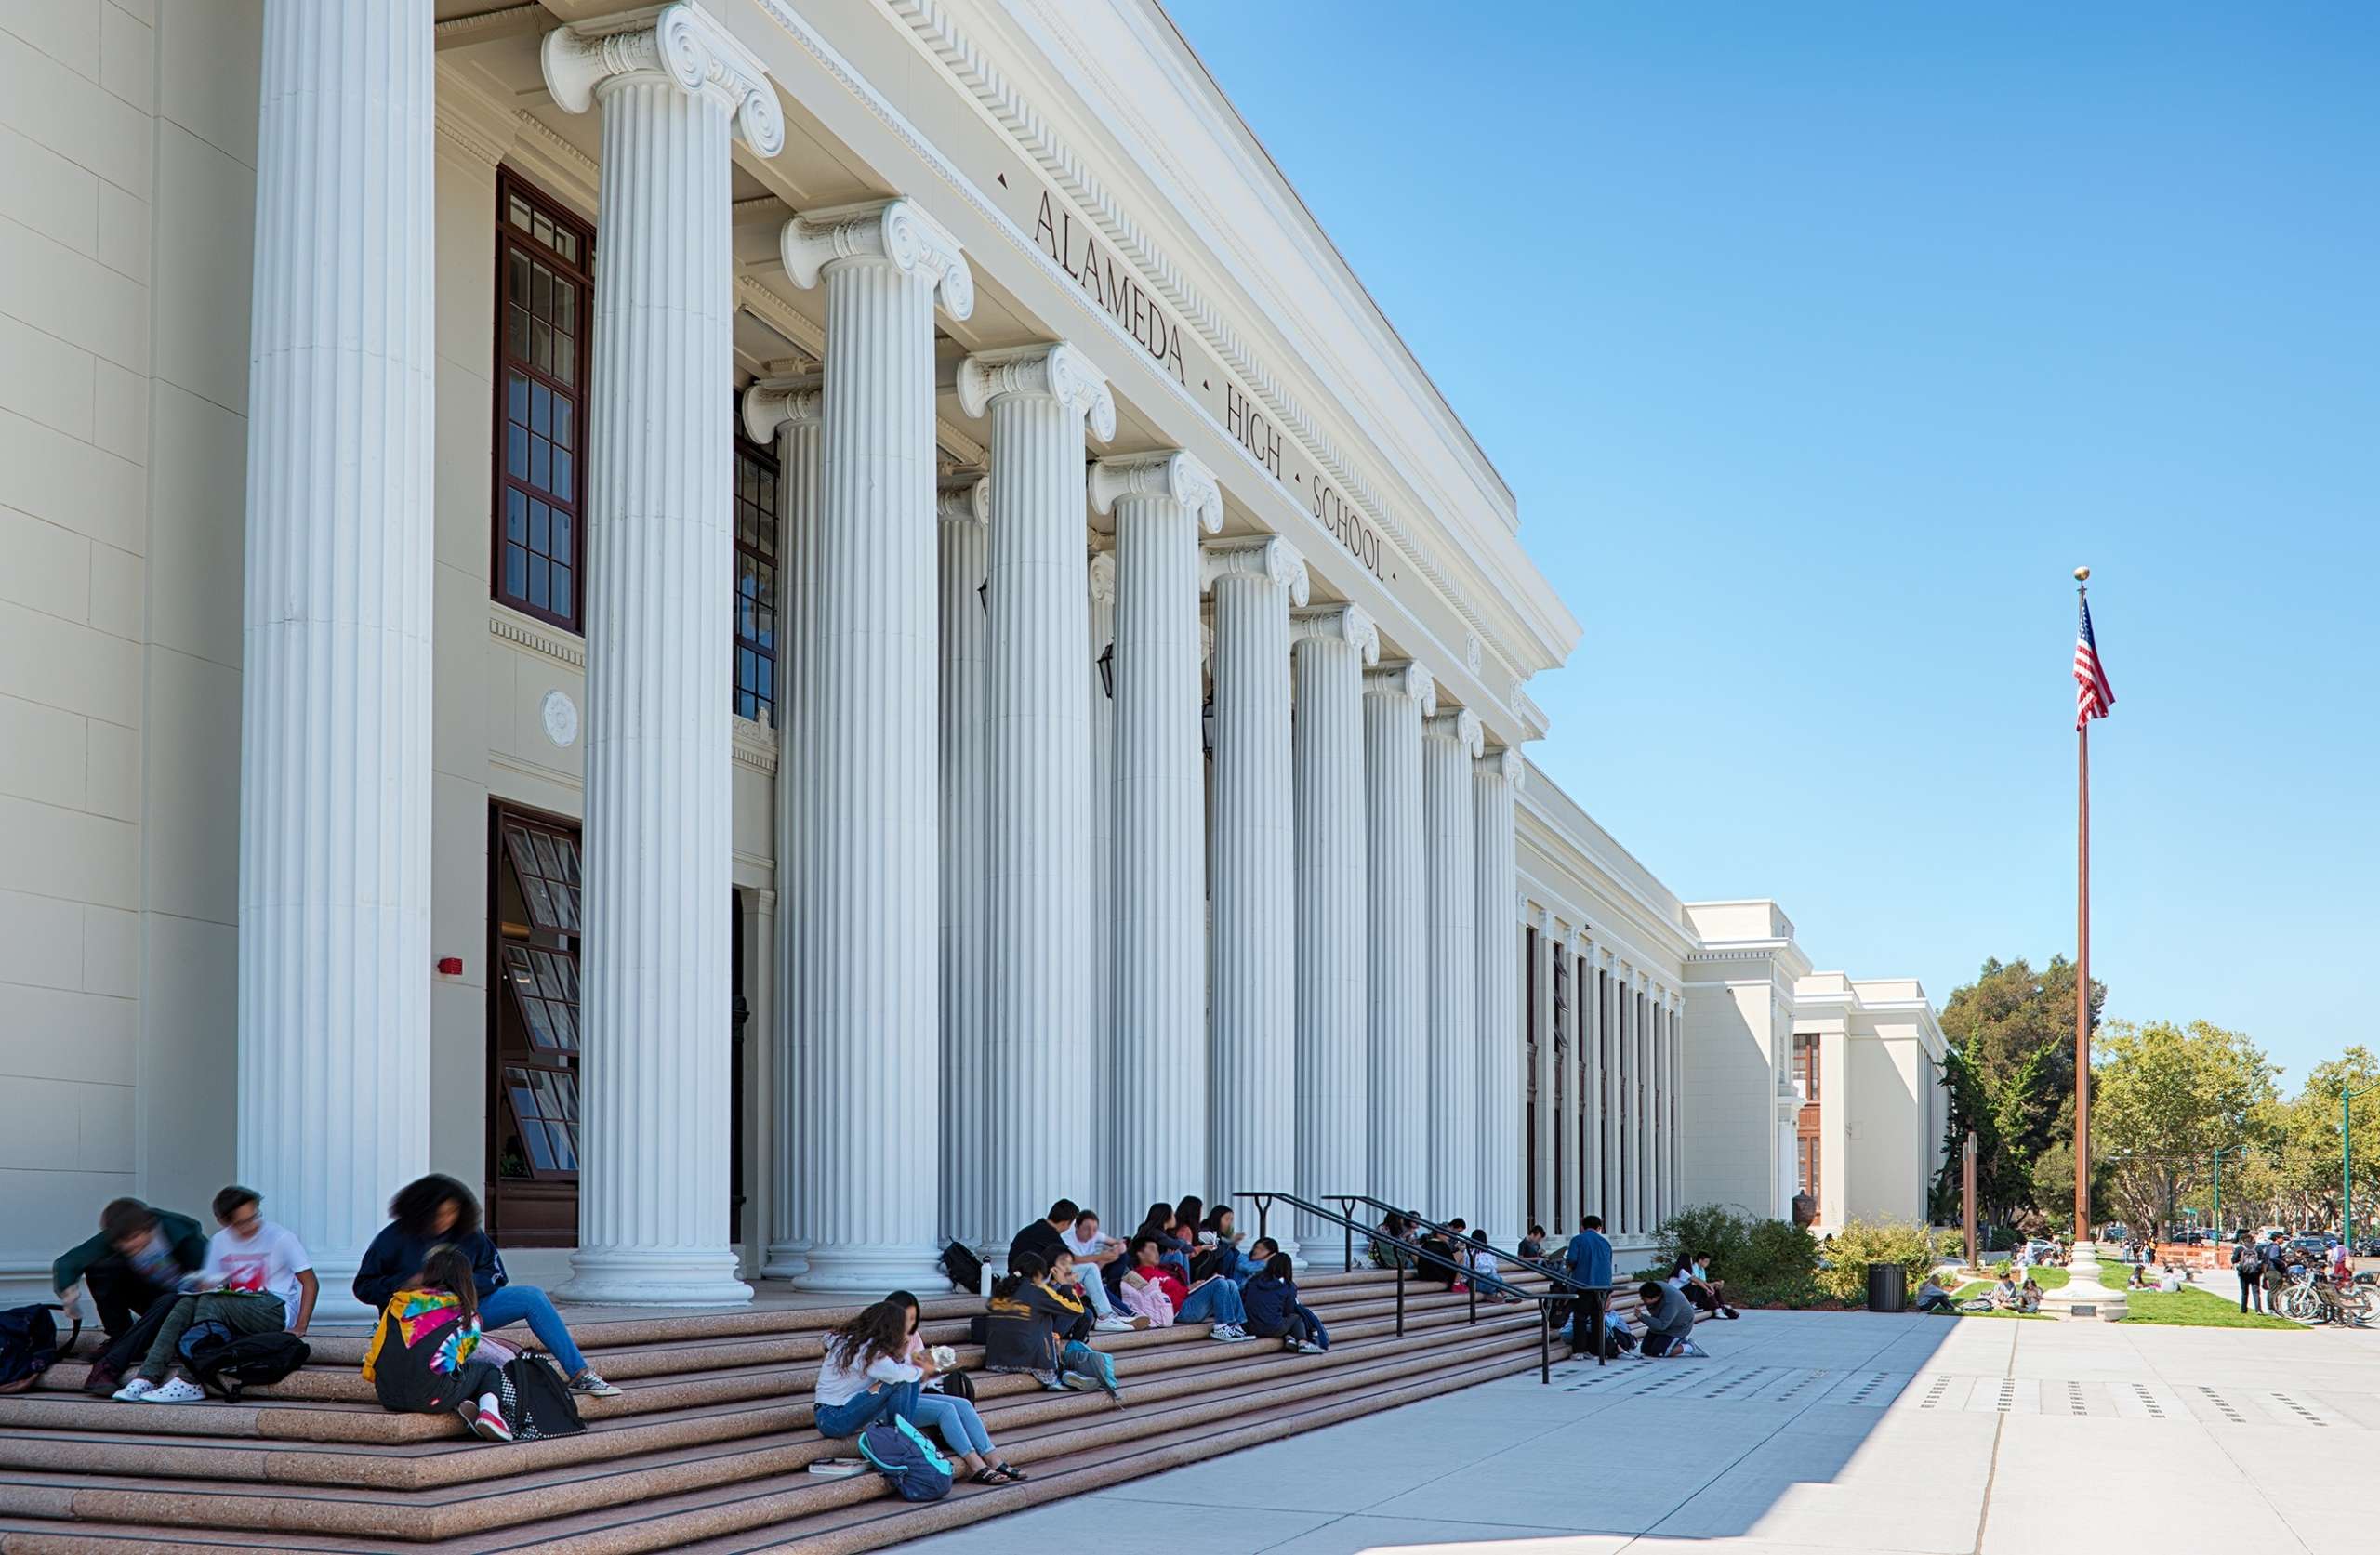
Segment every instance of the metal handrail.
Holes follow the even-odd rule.
[[[1334,1194],[1324,1195],[1329,1199],[1345,1205],[1361,1204],[1386,1213],[1395,1214],[1407,1220],[1445,1235],[1450,1244],[1482,1248],[1500,1258],[1538,1270],[1574,1290],[1582,1291],[1590,1288],[1571,1280],[1567,1273],[1519,1254],[1474,1238],[1468,1233],[1456,1233],[1449,1227],[1428,1220],[1388,1202],[1365,1194]]]
[[[1283,1191],[1240,1191],[1232,1196],[1254,1201],[1259,1214],[1259,1235],[1267,1239],[1270,1204],[1276,1199],[1316,1219],[1340,1225],[1349,1233],[1345,1272],[1353,1273],[1352,1243],[1354,1232],[1361,1231],[1368,1241],[1385,1244],[1420,1257],[1439,1258],[1416,1243],[1362,1224],[1350,1216],[1324,1208],[1316,1203]],[[1540,1384],[1550,1383],[1553,1302],[1575,1302],[1580,1297],[1562,1290],[1525,1291],[1500,1280],[1512,1298],[1535,1302],[1540,1315]],[[1561,1280],[1569,1292],[1580,1292],[1596,1297],[1594,1345],[1597,1365],[1605,1364],[1601,1328],[1605,1294]],[[1407,1265],[1401,1258],[1396,1265],[1396,1335],[1405,1335],[1405,1290]],[[1476,1278],[1466,1281],[1470,1296],[1468,1324],[1476,1324]],[[1513,1254],[1514,1260],[1544,1274],[1551,1272]],[[1365,1197],[1335,1194],[1327,1197],[1343,1201]]]

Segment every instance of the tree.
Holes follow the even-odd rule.
[[[1976,1068],[1955,1045],[1947,1048],[1940,1083],[1947,1094],[1943,1167],[1934,1186],[1928,1211],[1937,1223],[1955,1221],[1962,1212],[1964,1143],[1971,1130],[1977,1138],[1977,1212],[1981,1224],[2006,1223],[2032,1199],[2024,1167],[2011,1156],[2001,1135],[1990,1096]]]
[[[2111,1203],[2136,1229],[2161,1228],[2173,1222],[2184,1196],[2211,1176],[2215,1150],[2246,1141],[2259,1108],[2275,1096],[2274,1067],[2245,1035],[2196,1020],[2185,1027],[2167,1022],[2109,1021],[2095,1045],[2092,1146],[2095,1163],[2106,1168]]]
[[[1978,1197],[2008,1219],[2044,1203],[2049,1208],[2070,1212],[2071,1185],[2044,1202],[2038,1195],[2036,1164],[2056,1143],[2071,1140],[2073,1124],[2075,967],[2063,956],[2055,956],[2043,972],[2035,973],[2026,959],[1985,961],[1975,982],[1953,990],[1940,1019],[1947,1040],[1967,1073],[1956,1081],[1946,1072],[1956,1120],[1964,1101],[1965,1121],[1956,1123],[1952,1153],[1972,1127],[1978,1140]],[[2089,1018],[2096,1030],[2106,997],[2105,985],[2093,982]]]
[[[2356,1044],[2339,1058],[2314,1067],[2295,1098],[2272,1109],[2268,1120],[2289,1226],[2335,1226],[2341,1210],[2342,1160],[2340,1131],[2342,1088],[2380,1087],[2380,1061],[2365,1047]],[[2380,1092],[2353,1103],[2352,1153],[2359,1223],[2368,1223],[2373,1211],[2380,1211]]]

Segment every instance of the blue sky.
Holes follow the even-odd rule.
[[[2094,567],[2094,616],[2119,704],[2094,731],[2095,966],[2119,1018],[2204,1018],[2248,1031],[2295,1075],[2371,1031],[2380,607],[2380,7],[2367,6],[1430,5],[1171,0],[1174,17],[1520,496],[1524,541],[1586,628],[1571,665],[1532,686],[1554,727],[1534,756],[1682,896],[1776,895],[1820,967],[1921,978],[1938,1004],[1989,955],[2046,958],[2073,942],[2072,566]]]

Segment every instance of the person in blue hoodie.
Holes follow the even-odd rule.
[[[1261,1338],[1284,1339],[1284,1348],[1306,1354],[1321,1354],[1328,1347],[1328,1336],[1316,1315],[1300,1302],[1293,1280],[1293,1260],[1286,1254],[1275,1250],[1261,1272],[1242,1286],[1248,1331]]]
[[[435,1247],[451,1245],[469,1260],[474,1275],[478,1321],[488,1331],[522,1320],[567,1374],[572,1391],[592,1397],[616,1397],[620,1391],[590,1368],[543,1288],[510,1284],[494,1243],[482,1229],[477,1199],[462,1182],[443,1174],[431,1173],[403,1187],[390,1203],[390,1223],[377,1234],[365,1252],[351,1286],[357,1299],[379,1311],[423,1270],[428,1256]]]
[[[1602,1232],[1603,1221],[1599,1216],[1590,1215],[1583,1217],[1580,1233],[1572,1239],[1564,1257],[1562,1273],[1582,1295],[1573,1312],[1573,1343],[1576,1352],[1599,1352],[1603,1321],[1613,1283],[1613,1248]]]

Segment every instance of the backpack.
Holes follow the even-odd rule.
[[[50,1306],[38,1304],[0,1311],[0,1394],[28,1390],[61,1354],[71,1351],[83,1327],[78,1318],[65,1344],[59,1344]]]
[[[983,1264],[980,1259],[961,1243],[954,1241],[941,1254],[940,1264],[955,1288],[972,1294],[980,1294],[982,1287]]]
[[[912,1502],[928,1502],[942,1499],[953,1486],[953,1472],[949,1461],[904,1417],[896,1416],[863,1428],[855,1443],[864,1458],[890,1482],[903,1499]]]
[[[516,1440],[536,1440],[578,1433],[586,1427],[558,1364],[541,1353],[522,1353],[503,1364],[502,1371],[512,1388],[517,1415],[514,1424]]]
[[[201,1387],[231,1402],[238,1402],[245,1387],[277,1384],[305,1365],[311,1352],[308,1343],[283,1329],[226,1338],[212,1331],[201,1336],[201,1342],[184,1348],[193,1377]]]

